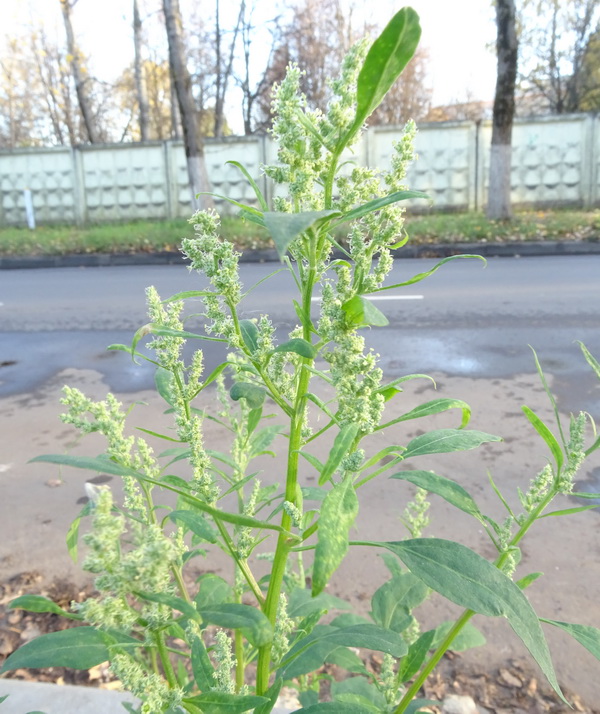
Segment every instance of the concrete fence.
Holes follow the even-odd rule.
[[[142,219],[188,217],[191,211],[184,150],[181,142],[148,142],[142,143],[25,149],[0,152],[0,226],[26,225],[25,190],[31,191],[37,224],[75,223],[79,224]],[[600,205],[600,117],[589,114],[517,120],[513,134],[512,199],[514,205],[525,207],[594,207]],[[427,192],[438,210],[478,210],[486,204],[491,134],[491,122],[445,122],[420,125],[416,142],[418,159],[410,169],[407,181],[409,187]],[[252,136],[206,141],[206,161],[214,192],[247,203],[256,203],[251,189],[238,169],[225,162],[234,159],[243,163],[270,201],[271,186],[261,174],[261,164],[276,162],[276,147],[269,136]],[[385,168],[389,166],[393,142],[401,137],[400,127],[375,127],[368,130],[357,147],[353,158],[357,163]],[[234,210],[227,202],[217,202],[224,213]]]

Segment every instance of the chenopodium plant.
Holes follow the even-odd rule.
[[[272,210],[243,165],[234,162],[255,190],[258,208],[233,202],[247,220],[267,229],[299,294],[293,305],[299,322],[286,341],[276,343],[274,326],[267,315],[242,320],[240,306],[245,294],[238,273],[238,253],[219,237],[219,218],[211,210],[193,215],[195,237],[182,242],[191,269],[205,275],[209,288],[162,299],[152,287],[147,292],[150,322],[136,333],[132,346],[112,345],[156,366],[156,386],[173,420],[172,432],[162,434],[140,429],[157,443],[166,440],[170,447],[157,456],[143,437],[126,436],[124,407],[112,396],[96,403],[75,389],[65,387],[63,420],[85,433],[98,432],[106,438],[106,453],[95,458],[72,455],[40,456],[33,460],[73,466],[122,477],[124,498],[117,504],[106,485],[89,489],[89,502],[68,533],[68,545],[75,555],[81,518],[92,519],[83,568],[96,574],[96,595],[66,611],[39,595],[17,598],[12,607],[55,612],[86,624],[42,636],[10,655],[2,670],[50,665],[86,668],[108,660],[113,674],[142,701],[140,712],[270,713],[284,683],[296,686],[305,712],[414,712],[432,702],[418,697],[423,683],[448,649],[460,650],[484,642],[470,621],[475,613],[506,618],[562,699],[539,620],[567,631],[599,658],[600,630],[537,617],[523,591],[539,574],[514,579],[521,541],[538,518],[584,510],[591,505],[548,512],[553,499],[573,492],[574,478],[584,458],[600,446],[600,438],[585,450],[586,415],[573,416],[566,431],[544,379],[557,418],[559,437],[529,408],[524,413],[550,449],[551,458],[513,508],[492,482],[508,514],[502,524],[483,514],[467,491],[454,480],[417,467],[421,456],[472,449],[500,438],[467,428],[471,410],[461,399],[437,398],[389,420],[385,407],[401,395],[403,381],[424,376],[412,375],[385,382],[375,354],[366,348],[363,329],[388,323],[367,295],[419,282],[446,261],[395,286],[383,284],[392,266],[392,250],[404,245],[402,200],[424,196],[403,186],[415,129],[411,122],[395,148],[389,172],[357,167],[343,169],[343,155],[356,144],[365,123],[412,56],[420,35],[418,16],[407,7],[396,14],[374,43],[358,43],[345,59],[326,112],[309,111],[299,88],[301,71],[293,65],[274,94],[274,136],[279,143],[278,164],[263,169],[280,189]],[[390,542],[350,541],[363,485],[387,473],[418,488],[403,518],[411,537]],[[351,547],[371,546],[382,551],[391,576],[373,595],[369,618],[346,612],[324,619],[328,611],[348,609],[348,603],[325,592],[328,582]],[[498,551],[494,563],[456,542],[421,535],[427,523],[427,493],[437,495],[480,522]],[[465,609],[458,619],[422,632],[413,611],[434,591]],[[263,486],[252,462],[283,436],[288,449],[280,483]],[[460,427],[432,430],[400,445],[403,423],[450,410],[461,413]],[[212,340],[227,345],[227,360],[205,377],[201,350],[185,363],[181,350],[188,339]],[[228,453],[209,450],[203,441],[203,424],[208,417],[219,422],[232,436]],[[200,298],[204,306],[204,333],[188,332],[181,310],[186,300]],[[210,548],[219,548],[232,558],[230,581],[206,571]],[[326,702],[320,699],[324,663],[344,668],[352,676],[329,684]],[[395,442],[376,453],[365,453],[365,438],[384,429]],[[256,578],[256,552],[273,543],[269,576]],[[356,648],[382,652],[381,671],[367,669]],[[582,345],[587,360],[600,379],[600,364]],[[216,387],[217,413],[202,410],[203,397],[214,403]],[[320,461],[312,447],[322,441],[329,455]],[[153,357],[136,349],[147,336]],[[163,505],[165,492],[173,493],[174,506]],[[335,241],[344,226],[348,233],[343,245]],[[318,486],[305,486],[309,473],[317,477]]]

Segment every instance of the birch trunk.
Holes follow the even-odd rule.
[[[178,0],[163,0],[163,9],[167,33],[169,52],[169,59],[181,120],[192,203],[193,208],[200,208],[204,209],[214,207],[214,202],[211,196],[201,195],[196,198],[197,194],[207,192],[211,190],[205,163],[203,140],[200,134],[196,109],[192,92],[191,79],[185,60],[183,41],[182,23]]]
[[[143,142],[149,140],[149,107],[141,54],[142,35],[142,25],[137,0],[133,0],[133,25],[134,47],[134,70],[139,112],[140,138]]]
[[[515,110],[515,88],[517,69],[517,56],[518,46],[516,30],[515,0],[496,0],[497,43],[497,78],[493,112],[493,123],[488,200],[486,214],[489,219],[507,220],[512,217],[510,194],[511,190],[511,173],[512,129]]]

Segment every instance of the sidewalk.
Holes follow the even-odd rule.
[[[460,254],[476,254],[485,257],[528,257],[582,255],[600,254],[600,241],[591,241],[521,241],[498,243],[453,243],[408,245],[394,252],[394,258],[440,258]],[[27,269],[61,267],[94,267],[177,264],[184,264],[184,259],[179,251],[163,251],[165,252],[125,254],[77,254],[50,256],[20,256],[0,257],[0,269]],[[273,248],[266,250],[248,250],[243,253],[240,262],[275,262],[279,260],[277,253]]]

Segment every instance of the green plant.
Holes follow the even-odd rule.
[[[243,166],[237,165],[254,188],[259,206],[238,205],[245,219],[268,230],[299,293],[294,305],[299,323],[285,342],[276,344],[270,318],[240,319],[238,307],[244,295],[232,244],[219,240],[219,217],[208,211],[193,216],[196,237],[182,242],[189,264],[208,278],[209,288],[161,299],[152,287],[147,292],[150,322],[138,330],[131,346],[112,345],[156,366],[156,385],[174,422],[170,434],[141,429],[151,439],[170,444],[157,458],[145,438],[125,435],[126,414],[113,395],[94,403],[76,389],[65,388],[66,421],[85,433],[98,432],[108,441],[105,454],[93,458],[69,454],[34,458],[122,477],[125,500],[118,505],[107,487],[89,489],[90,501],[68,532],[70,553],[76,553],[81,518],[91,517],[84,568],[96,574],[97,595],[67,612],[39,595],[17,598],[12,607],[54,612],[88,624],[34,639],[11,656],[1,670],[52,665],[86,668],[107,660],[124,686],[142,699],[141,712],[271,712],[283,683],[294,681],[306,712],[414,712],[429,702],[418,697],[423,682],[446,651],[481,644],[482,638],[469,621],[474,613],[506,617],[562,698],[539,621],[522,590],[538,576],[537,572],[513,582],[522,538],[538,518],[584,510],[586,506],[547,513],[554,497],[573,491],[573,478],[584,457],[600,446],[600,439],[584,449],[585,414],[573,417],[566,435],[556,410],[559,438],[527,407],[524,413],[550,449],[553,463],[546,465],[521,497],[522,512],[516,513],[492,483],[508,513],[500,524],[484,514],[460,484],[427,470],[397,470],[425,455],[470,450],[500,437],[469,429],[470,407],[460,399],[436,398],[392,420],[384,418],[386,404],[402,393],[402,382],[425,376],[411,375],[385,383],[375,354],[366,348],[361,329],[388,322],[366,295],[422,281],[449,259],[399,284],[382,286],[392,266],[390,250],[404,244],[401,200],[424,196],[403,186],[407,163],[412,157],[413,124],[395,150],[390,172],[344,167],[343,155],[356,143],[364,123],[414,53],[420,34],[416,13],[403,8],[371,46],[361,42],[347,56],[327,113],[308,112],[298,91],[300,71],[292,66],[275,95],[275,134],[280,143],[279,165],[264,167],[268,176],[289,189],[271,210]],[[350,541],[361,486],[387,472],[418,487],[404,518],[411,537],[391,542]],[[351,546],[383,549],[391,578],[373,594],[370,620],[345,612],[324,624],[326,612],[348,606],[324,590]],[[499,553],[493,564],[455,541],[421,537],[427,520],[426,492],[438,495],[479,521]],[[366,454],[370,434],[452,409],[461,412],[459,428],[429,431],[409,441]],[[422,633],[413,612],[434,590],[466,609],[458,619]],[[262,486],[251,462],[268,451],[277,437],[287,443],[285,478],[272,486]],[[204,378],[201,350],[186,364],[180,355],[187,339],[216,340],[231,350],[224,362]],[[207,573],[191,584],[187,572],[213,546],[232,557],[232,582]],[[232,434],[228,453],[212,451],[203,444],[202,423],[210,417]],[[355,676],[331,686],[332,702],[318,701],[322,664],[334,663]],[[200,298],[204,305],[205,333],[190,332],[180,314],[185,300]],[[600,653],[599,630],[545,620],[568,631],[598,657]],[[264,541],[275,540],[269,575],[257,579],[253,555]],[[353,648],[380,650],[384,656],[380,674],[369,672]],[[215,385],[220,405],[217,415],[200,406]],[[303,464],[319,478],[316,488],[302,485]],[[335,242],[333,231],[347,224],[347,250]],[[139,343],[150,335],[153,358],[137,350]],[[321,461],[312,448],[324,440],[329,454]],[[600,365],[582,345],[585,357],[600,379]],[[165,492],[176,495],[176,505],[163,505]],[[313,300],[318,284],[322,287],[318,307]],[[319,384],[335,396],[327,401]]]

